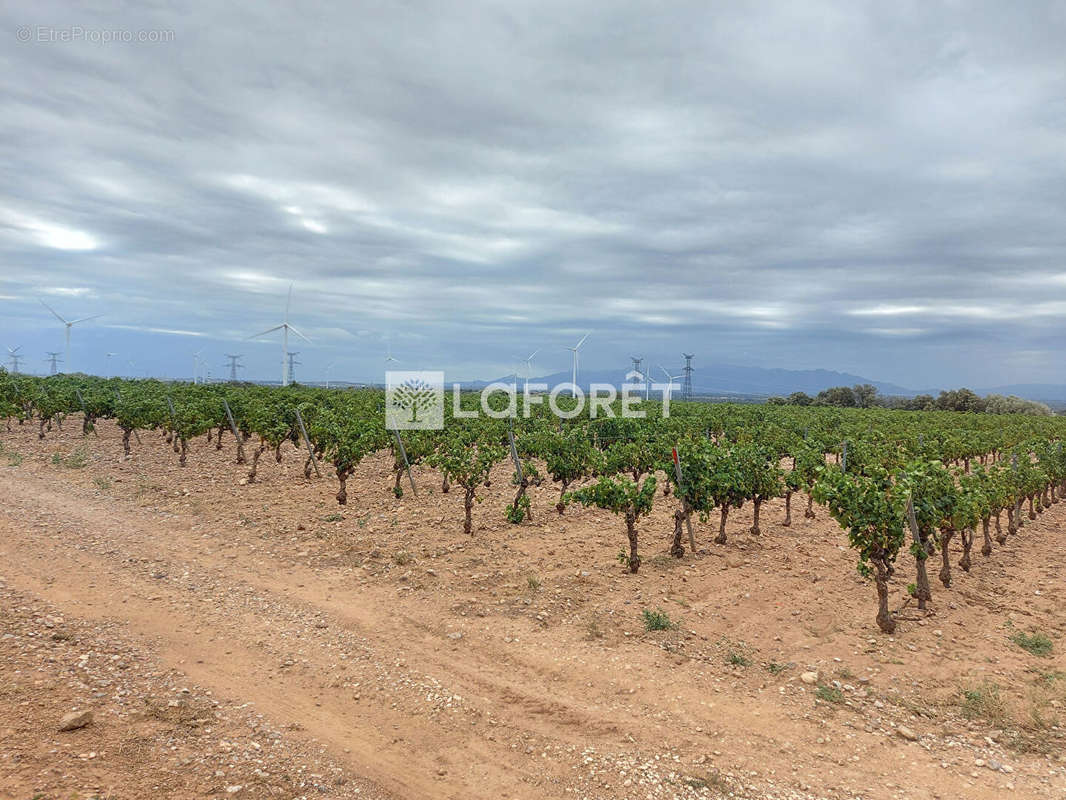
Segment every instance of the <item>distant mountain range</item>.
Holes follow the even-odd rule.
[[[873,385],[883,394],[911,396],[919,393],[891,383],[877,381],[848,373],[826,370],[794,370],[724,365],[702,366],[693,372],[693,393],[702,395],[772,396],[801,391],[813,396],[824,389],[836,386],[866,383]],[[605,370],[580,370],[578,383],[587,391],[591,383],[609,384],[619,387],[626,379],[627,369]],[[529,382],[546,384],[550,387],[570,380],[571,372],[565,371],[531,378]],[[656,367],[650,374],[652,382],[666,382],[666,374]],[[481,388],[489,383],[484,381],[464,382],[467,388]],[[512,378],[508,377],[496,379],[507,384]],[[677,377],[675,382],[680,383],[683,378]]]
[[[881,394],[911,397],[920,394],[937,395],[941,389],[961,388],[953,385],[930,389],[914,389],[849,373],[822,369],[810,370],[795,370],[719,364],[699,367],[693,374],[693,393],[699,395],[754,397],[784,396],[799,391],[813,396],[827,388],[871,383]],[[1066,407],[1066,384],[1013,384],[993,387],[969,387],[981,395],[992,393],[1015,396],[1046,403],[1054,407]],[[621,386],[628,370],[620,369],[607,370],[587,369],[579,372],[579,383],[586,391],[592,382]],[[531,378],[529,382],[544,383],[550,387],[570,380],[571,372],[565,371]],[[666,375],[657,367],[650,372],[653,382],[665,382]],[[464,387],[477,389],[487,385],[487,381],[464,382]],[[497,380],[507,383],[512,379],[508,376]]]
[[[1054,384],[1013,384],[979,390],[974,390],[983,395],[992,393],[1010,396],[1014,395],[1025,399],[1044,403],[1050,406],[1057,408],[1066,406],[1066,385]]]

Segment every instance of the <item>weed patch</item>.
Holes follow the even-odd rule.
[[[645,609],[642,613],[643,620],[646,631],[661,631],[670,630],[676,627],[676,623],[672,622],[667,614],[661,609],[651,610]]]
[[[1040,632],[1035,632],[1028,634],[1018,631],[1011,635],[1010,640],[1021,648],[1034,655],[1042,657],[1046,657],[1050,656],[1053,650],[1053,642],[1049,637]]]

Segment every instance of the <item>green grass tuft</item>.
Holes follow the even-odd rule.
[[[730,650],[727,655],[727,662],[731,665],[745,667],[750,666],[751,660],[745,653],[734,650]]]
[[[1043,657],[1050,656],[1053,650],[1053,642],[1049,637],[1040,632],[1035,632],[1029,635],[1019,631],[1011,635],[1010,640],[1017,645],[1031,654]]]
[[[81,469],[87,466],[89,462],[89,456],[86,446],[79,446],[65,459],[64,463],[67,468],[74,469]]]
[[[842,691],[834,687],[823,685],[819,685],[815,691],[815,696],[824,701],[832,703],[841,703],[844,699],[844,695]]]
[[[983,720],[992,725],[1003,726],[1007,720],[1007,713],[1006,704],[999,691],[999,685],[987,682],[962,691],[962,712],[965,717],[974,720]]]
[[[661,609],[657,609],[653,611],[645,609],[642,613],[645,629],[648,631],[659,631],[670,630],[676,627],[676,624],[672,622],[667,614]]]

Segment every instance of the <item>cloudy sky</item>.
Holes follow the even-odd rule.
[[[273,378],[280,359],[278,340],[245,338],[282,321],[288,284],[295,283],[291,321],[303,334],[298,377],[370,378],[381,379],[387,345],[407,368],[442,368],[455,378],[495,377],[536,348],[540,374],[568,367],[567,346],[591,329],[581,362],[591,367],[619,367],[633,350],[672,365],[682,349],[697,353],[696,367],[720,362],[769,367],[838,369],[914,387],[1062,381],[1066,275],[1066,4],[985,2],[502,2],[173,3],[29,3],[0,1],[0,346],[21,345],[31,370],[44,370],[45,350],[62,350],[63,328],[38,302],[41,297],[66,318],[106,314],[73,328],[72,367],[113,371],[188,376],[198,349],[215,376],[223,373],[224,353],[244,353],[248,378]]]

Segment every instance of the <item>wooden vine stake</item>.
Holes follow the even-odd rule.
[[[319,467],[310,441],[304,423],[298,407],[295,410],[296,417],[302,438],[308,451],[316,476],[321,477]]]
[[[676,446],[672,448],[672,454],[675,470],[675,474],[679,489],[679,493],[682,498],[682,508],[685,513],[688,537],[692,554],[696,556],[696,547],[688,504],[682,489],[682,474],[678,451]]]
[[[518,483],[520,486],[524,478],[520,460],[518,456],[513,430],[513,420],[509,420],[508,434],[511,456],[514,464],[518,479]]]
[[[229,426],[236,443],[237,449],[237,464],[243,464],[247,461],[244,453],[242,440],[235,423],[234,417],[226,399],[222,399],[223,404]]]
[[[404,463],[411,487],[414,494],[417,498],[418,494],[417,489],[413,477],[407,454],[398,430],[394,429],[393,431],[397,446]]]

